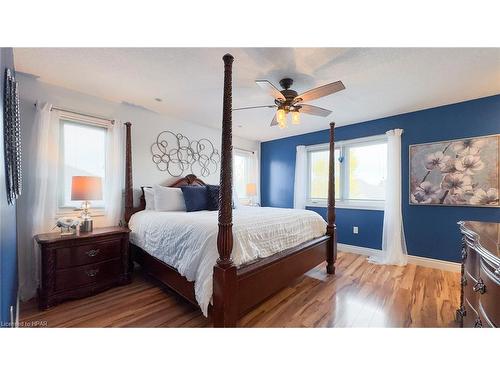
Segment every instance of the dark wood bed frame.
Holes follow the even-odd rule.
[[[223,56],[224,66],[224,82],[220,184],[217,246],[219,257],[214,267],[213,278],[213,304],[209,312],[215,327],[236,327],[238,319],[252,308],[288,285],[295,279],[320,264],[326,261],[326,273],[335,274],[336,244],[334,171],[334,122],[330,123],[330,142],[328,204],[326,235],[285,250],[266,258],[238,267],[233,264],[231,257],[233,245],[232,219],[232,70],[233,56],[227,54]],[[176,269],[154,257],[135,245],[131,244],[135,260],[141,265],[145,272],[198,307],[194,291],[194,284],[178,273]],[[131,134],[131,123],[126,122],[126,169],[125,192],[125,219],[127,223],[132,214],[145,209],[144,190],[140,199],[139,207],[134,207],[133,200],[132,167]],[[169,185],[175,187],[190,185],[206,185],[203,181],[191,174]]]

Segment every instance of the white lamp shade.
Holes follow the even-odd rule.
[[[71,200],[102,200],[102,182],[100,177],[88,176],[73,176],[72,181]]]

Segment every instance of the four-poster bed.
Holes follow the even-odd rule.
[[[215,327],[235,327],[238,319],[252,308],[291,283],[296,278],[325,261],[327,274],[335,274],[336,249],[335,205],[334,188],[334,123],[330,123],[330,143],[328,203],[326,234],[303,242],[299,245],[284,249],[276,253],[239,266],[235,265],[231,256],[233,248],[232,167],[232,69],[233,57],[227,53],[223,58],[224,64],[224,84],[221,159],[217,244],[218,259],[213,267],[213,288],[211,314]],[[131,244],[135,260],[143,267],[144,271],[192,303],[197,305],[194,282],[181,275],[176,268],[151,255],[139,246]],[[125,221],[129,222],[133,214],[146,209],[143,189],[139,207],[134,207],[133,198],[131,143],[131,123],[125,123],[126,131]],[[206,184],[194,175],[188,175],[173,183],[169,187],[180,187],[188,185],[202,186]]]

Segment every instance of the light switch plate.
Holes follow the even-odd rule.
[[[353,226],[353,232],[354,234],[358,234],[359,233],[358,228],[357,226]]]

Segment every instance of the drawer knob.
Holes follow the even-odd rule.
[[[99,254],[100,250],[101,249],[92,249],[86,252],[86,254],[90,257],[94,257]]]
[[[482,328],[482,322],[479,316],[477,317],[476,318],[474,324],[474,328]]]
[[[98,274],[99,270],[100,269],[92,269],[84,271],[86,272],[87,276],[91,277],[95,277]]]
[[[483,294],[486,292],[486,288],[484,283],[483,282],[481,278],[479,278],[479,279],[475,285],[473,287],[473,291],[476,292],[480,292],[478,293]]]

